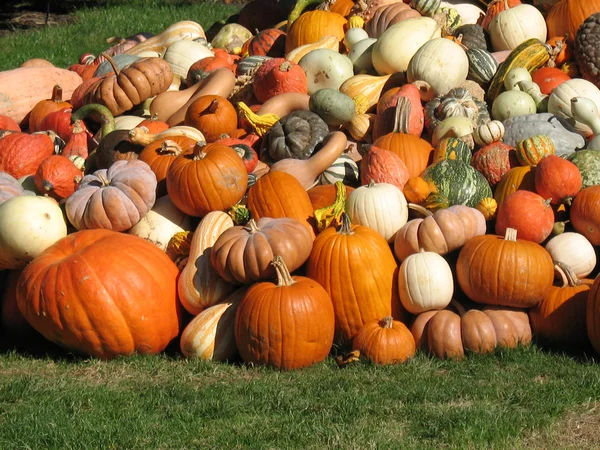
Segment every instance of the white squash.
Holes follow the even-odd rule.
[[[472,134],[474,130],[473,123],[471,119],[465,116],[452,116],[446,118],[439,123],[434,130],[432,137],[432,144],[435,148],[444,139],[449,137],[464,138]]]
[[[309,52],[300,59],[298,63],[305,73],[307,78],[307,82],[308,94],[311,95],[320,89],[326,88],[339,89],[343,82],[354,75],[354,71],[352,62],[347,56],[327,48],[319,48]]]
[[[425,43],[432,39],[441,37],[441,30],[436,20],[426,17],[408,19],[392,25],[385,30],[378,39],[373,49],[372,58],[374,67],[379,75],[387,75],[399,72],[405,72],[408,68],[410,60],[421,47]]]
[[[185,357],[196,358],[207,361],[225,361],[233,359],[237,353],[237,348],[235,340],[235,320],[237,309],[248,288],[243,287],[236,290],[225,299],[201,312],[189,322],[182,333],[180,341],[180,348]]]
[[[57,202],[49,197],[22,195],[7,200],[0,205],[0,270],[11,269],[22,269],[32,260],[57,241],[67,235],[67,227],[63,212]]]
[[[362,40],[369,38],[368,33],[362,28],[354,27],[348,29],[345,34],[343,41],[345,47],[347,51],[351,50],[355,44]]]
[[[180,40],[170,45],[165,52],[163,59],[169,63],[174,74],[179,76],[184,79],[186,78],[190,66],[201,59],[207,57],[214,56],[212,51],[205,45],[199,42],[188,40]]]
[[[438,95],[444,95],[454,88],[466,81],[469,68],[469,61],[465,51],[460,45],[446,38],[438,38],[427,41],[415,54],[408,65],[407,78],[408,82],[425,81],[430,87],[430,91],[420,89],[421,99],[427,101]]]
[[[591,137],[593,133],[592,129],[588,126],[580,122],[573,119],[571,99],[575,97],[586,97],[594,102],[597,110],[600,110],[600,89],[590,82],[581,78],[573,78],[562,83],[553,90],[548,101],[548,112],[552,113],[560,118],[573,120],[575,130],[586,137]]]
[[[346,201],[346,212],[353,224],[363,225],[367,226],[381,234],[388,242],[393,242],[396,232],[405,225],[408,220],[408,207],[406,199],[402,191],[396,186],[389,183],[372,183],[356,188],[348,197]]]
[[[168,196],[163,196],[156,201],[152,209],[135,225],[127,233],[132,234],[151,242],[165,252],[170,239],[177,233],[191,230],[191,218],[179,210],[172,202]]]
[[[372,72],[373,68],[372,55],[373,49],[377,39],[373,38],[367,38],[356,43],[348,53],[348,57],[353,64],[354,72],[355,74]]]
[[[491,113],[494,120],[503,121],[509,118],[523,115],[534,114],[537,112],[537,106],[533,98],[527,93],[517,90],[512,90],[510,91],[505,91],[496,97],[492,105]]]
[[[571,100],[571,110],[573,118],[583,124],[588,126],[592,132],[593,135],[585,148],[590,149],[600,150],[600,115],[595,103],[591,100],[585,97],[573,97]]]
[[[545,18],[538,9],[531,5],[527,4],[522,4],[503,11],[494,17],[491,22],[488,29],[494,51],[511,50],[515,48],[520,44],[525,41],[532,38],[536,38],[543,42],[546,42],[547,36],[547,28]]]
[[[593,271],[596,265],[597,261],[596,253],[594,247],[588,239],[580,233],[572,232],[565,232],[554,237],[549,240],[545,247],[554,261],[562,262],[571,268],[578,278],[585,278]]]
[[[457,11],[461,18],[461,25],[472,24],[477,24],[482,16],[486,16],[484,11],[479,5],[482,4],[474,0],[470,2],[463,0],[449,0],[441,2],[440,7],[453,8]]]
[[[421,250],[420,252],[410,255],[401,263],[398,274],[398,286],[401,303],[408,312],[416,314],[431,310],[439,310],[449,306],[454,292],[454,283],[451,269],[447,261],[437,253]]]
[[[143,117],[129,114],[125,114],[114,118],[115,125],[115,129],[120,130],[130,130],[134,128],[141,123],[145,118]]]

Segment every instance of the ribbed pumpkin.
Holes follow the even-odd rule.
[[[277,28],[268,28],[258,32],[258,33],[246,41],[242,47],[241,54],[243,57],[248,56],[257,56],[282,57],[285,52],[286,33],[282,30]]]
[[[21,182],[9,174],[5,172],[0,171],[0,204],[11,198],[25,194],[26,192],[21,183]]]
[[[504,236],[489,235],[477,236],[468,241],[460,251],[456,266],[456,274],[459,285],[465,294],[472,300],[478,303],[524,308],[532,307],[541,302],[553,284],[554,274],[554,268],[552,259],[547,251],[540,245],[529,241],[518,239],[516,230],[508,228]]]
[[[535,189],[542,197],[551,199],[552,204],[558,204],[566,202],[570,204],[572,200],[582,188],[582,176],[578,167],[573,163],[563,158],[553,155],[549,155],[541,159],[535,171]]]
[[[379,38],[384,31],[392,25],[411,18],[421,17],[421,14],[416,10],[401,1],[398,1],[380,6],[375,10],[372,17],[366,24],[365,29],[371,38]]]
[[[518,142],[516,149],[516,155],[518,160],[521,165],[529,165],[534,166],[538,164],[543,157],[555,154],[555,149],[553,141],[549,137],[542,135],[537,135]]]
[[[247,188],[248,176],[246,169],[241,159],[233,148],[213,143],[205,146],[196,145],[193,151],[178,156],[171,164],[167,172],[166,181],[167,191],[173,202],[180,210],[191,216],[201,217],[212,211],[218,210],[223,211],[229,208],[241,200]]]
[[[540,244],[551,234],[554,224],[554,211],[550,205],[550,201],[533,192],[522,190],[518,190],[507,197],[498,207],[495,228],[496,233],[503,236],[508,228],[516,229],[520,238]]]
[[[391,364],[399,364],[414,356],[416,349],[414,337],[404,323],[393,319],[390,315],[378,320],[374,320],[367,323],[361,328],[353,340],[353,350],[358,350],[363,357],[376,364],[384,365]]]
[[[581,190],[575,198],[569,211],[571,222],[576,231],[584,235],[592,244],[596,246],[600,245],[600,208],[597,207],[600,203],[600,185],[594,185]]]
[[[321,284],[329,294],[333,303],[336,320],[336,335],[338,340],[348,345],[360,329],[367,322],[391,315],[400,321],[404,313],[400,303],[396,285],[397,271],[397,264],[386,240],[380,234],[368,227],[359,225],[352,225],[344,212],[340,230],[330,227],[321,232],[314,241],[312,251],[306,266],[306,275]]]
[[[277,283],[268,281],[254,284],[248,290],[238,307],[235,325],[235,339],[240,355],[245,362],[257,365],[267,365],[282,370],[291,370],[309,366],[324,360],[330,352],[333,341],[335,325],[334,310],[328,293],[314,279],[298,276],[291,276],[287,268],[281,258],[276,257],[273,262],[277,275]]]
[[[406,183],[410,177],[410,175],[405,163],[398,155],[391,151],[374,146],[364,146],[365,150],[360,163],[360,181],[362,185],[368,184],[372,181],[378,183],[389,183],[394,185],[403,190]]]
[[[397,133],[391,132],[377,139],[373,144],[377,147],[392,151],[400,157],[404,162],[408,170],[411,177],[420,175],[423,171],[430,163],[434,150],[429,142],[414,135],[403,133]]]
[[[180,308],[176,292],[177,267],[164,252],[151,243],[132,235],[106,230],[85,230],[70,234],[47,249],[24,269],[17,286],[17,299],[20,310],[31,325],[47,339],[67,349],[104,359],[136,353],[154,354],[163,350],[180,332]]]
[[[505,200],[507,196],[518,190],[525,190],[535,192],[535,172],[537,168],[533,166],[519,166],[511,169],[505,174],[495,188],[494,193],[494,198],[499,205]]]
[[[568,39],[574,40],[579,27],[583,24],[584,20],[595,13],[600,12],[600,1],[596,0],[587,0],[583,1],[577,0],[561,0],[550,10],[547,17],[548,35],[551,37],[568,35]]]
[[[184,125],[195,127],[202,132],[207,142],[213,142],[220,138],[222,134],[229,134],[234,132],[237,128],[237,111],[229,100],[219,95],[202,95],[192,102],[187,109],[185,114]]]
[[[552,286],[543,299],[536,307],[529,310],[529,315],[533,333],[545,343],[558,344],[584,345],[587,341],[586,322],[586,315],[588,295],[593,283],[592,279],[579,280],[570,267],[559,262],[555,262],[555,268],[560,277],[562,284],[558,286]]]
[[[44,118],[50,113],[66,108],[71,108],[71,104],[62,100],[62,89],[60,85],[55,85],[52,91],[52,94],[50,98],[39,102],[33,107],[29,114],[28,131],[31,133],[43,130],[40,126]]]
[[[331,205],[335,202],[336,198],[336,186],[333,184],[329,184],[327,185],[318,185],[314,187],[309,189],[307,192],[312,205],[313,211]],[[345,186],[346,198],[356,188],[349,186]]]
[[[317,42],[324,36],[333,35],[341,42],[346,34],[344,28],[347,21],[342,15],[332,12],[317,10],[305,12],[288,26],[285,51],[287,53],[296,48],[303,45]]]
[[[254,75],[253,82],[253,90],[257,100],[262,103],[275,96],[282,93],[293,92],[308,93],[307,79],[304,71],[298,64],[283,58],[273,58],[263,63],[258,69]]]
[[[168,170],[175,158],[184,153],[192,151],[197,142],[193,139],[183,136],[175,136],[170,138],[165,138],[154,141],[145,147],[139,155],[138,159],[147,163],[155,174],[157,179],[157,196],[161,196],[167,194],[166,182],[166,178]]]
[[[15,132],[0,138],[0,170],[8,173],[17,179],[29,175],[34,175],[41,161],[54,154],[54,142],[48,135],[43,133],[29,134],[21,132]]]
[[[285,172],[279,171],[272,171],[259,178],[253,186],[248,190],[247,199],[247,205],[253,218],[257,220],[263,217],[269,217],[273,218],[286,217],[296,218],[304,223],[313,231],[314,215],[312,204],[309,196],[306,190],[294,176]]]
[[[82,171],[67,157],[60,155],[52,155],[42,161],[38,167],[34,177],[35,184],[38,191],[43,194],[51,197],[58,201],[68,198],[75,190],[83,177]]]

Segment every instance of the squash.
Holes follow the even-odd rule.
[[[170,64],[173,74],[185,80],[188,74],[190,68],[195,62],[207,57],[213,56],[213,52],[204,44],[193,40],[179,40],[169,46],[164,53],[163,58],[166,61]]]
[[[547,36],[547,28],[545,18],[538,9],[531,5],[526,4],[522,4],[513,7],[501,12],[493,18],[489,26],[488,30],[490,34],[492,44],[494,51],[510,50],[514,49],[527,40],[535,38],[545,43]]]
[[[302,57],[311,51],[316,49],[325,48],[338,52],[339,52],[339,45],[340,41],[336,36],[328,35],[320,38],[317,42],[305,44],[295,48],[292,50],[286,53],[285,57],[286,59],[295,63],[299,63]]]
[[[597,206],[600,193],[600,186],[594,186],[585,188],[580,191],[573,201],[569,212],[571,223],[576,231],[582,234],[595,246],[600,245],[600,215]]]
[[[51,155],[40,163],[34,177],[35,184],[38,192],[53,198],[59,202],[69,197],[75,190],[83,177],[83,172],[68,157],[61,155]]]
[[[581,234],[574,232],[565,232],[551,238],[545,245],[546,250],[548,251],[554,261],[559,261],[570,267],[571,269],[578,278],[585,278],[593,272],[597,262],[596,252],[590,241]]]
[[[571,153],[566,158],[577,166],[582,176],[582,188],[584,188],[600,184],[600,150],[582,150]]]
[[[562,83],[553,90],[548,101],[548,111],[556,115],[557,117],[569,120],[573,118],[572,107],[571,100],[576,97],[585,97],[591,100],[595,103],[596,109],[600,110],[600,89],[590,82],[580,78],[573,78]],[[590,127],[576,120],[574,129],[586,137],[592,136],[593,132]]]
[[[314,11],[308,11],[304,13],[298,18],[290,22],[287,29],[286,46],[285,50],[288,54],[294,49],[303,45],[317,42],[325,36],[335,36],[340,43],[343,40],[345,33],[344,27],[348,21],[342,16],[333,12],[316,10]]]
[[[594,101],[584,97],[573,97],[571,100],[571,113],[574,119],[587,126],[591,129],[593,136],[588,143],[587,148],[589,149],[600,150],[600,116],[598,113],[598,109]]]
[[[330,88],[317,89],[310,97],[309,104],[309,109],[320,116],[329,126],[339,126],[348,123],[356,113],[355,103],[348,95],[341,93],[338,89]]]
[[[279,94],[291,92],[307,93],[307,76],[305,68],[284,58],[273,58],[260,65],[254,74],[252,84],[254,94],[259,103],[263,103]]]
[[[465,51],[469,62],[469,66],[467,78],[476,82],[483,86],[488,85],[492,80],[498,69],[499,65],[495,58],[486,49],[470,48]]]
[[[473,129],[480,125],[490,121],[490,116],[485,103],[474,96],[464,87],[451,88],[447,93],[438,95],[426,103],[424,110],[425,126],[430,134],[434,134],[436,129],[440,123],[446,119],[453,117],[466,117],[471,120]]]
[[[353,65],[354,73],[370,73],[374,72],[372,60],[372,52],[377,39],[373,38],[367,38],[356,43],[348,53],[348,57]]]
[[[360,181],[362,185],[366,185],[373,181],[379,183],[387,183],[392,184],[403,190],[410,176],[410,174],[404,162],[397,154],[385,149],[370,145],[363,145],[359,151],[362,156],[360,163]]]
[[[535,175],[535,186],[536,190],[543,198],[550,199],[553,205],[557,205],[565,203],[570,204],[573,199],[582,188],[582,177],[578,167],[569,161],[554,155],[547,155],[538,164]]]
[[[48,98],[54,86],[58,84],[61,86],[63,99],[69,100],[73,92],[84,80],[76,73],[65,69],[48,67],[25,67],[0,72],[0,115],[7,116],[25,128],[28,124],[24,120],[32,109],[38,102]]]
[[[22,269],[32,260],[54,243],[67,235],[67,228],[61,208],[55,200],[47,197],[28,195],[19,195],[4,201],[0,206],[0,270],[13,269]]]
[[[134,55],[138,55],[145,52],[152,51],[158,52],[159,54],[164,55],[168,47],[174,43],[183,40],[193,40],[201,38],[206,39],[205,33],[201,25],[192,21],[180,21],[170,25],[159,34],[148,39],[136,45],[125,52],[125,54]]]
[[[548,238],[552,232],[555,221],[554,211],[550,205],[550,199],[545,199],[536,193],[524,190],[517,190],[506,197],[502,203],[498,207],[495,226],[495,232],[499,235],[505,235],[506,229],[511,228],[516,230],[522,240],[527,240],[540,244]]]
[[[390,78],[392,74],[379,76],[367,74],[359,74],[351,77],[344,81],[339,88],[339,91],[347,95],[355,101],[356,104],[358,98],[366,98],[366,105],[362,108],[365,113],[377,104],[386,84]],[[360,113],[357,107],[357,113]]]
[[[9,199],[15,197],[22,195],[33,195],[34,193],[30,191],[26,191],[19,181],[11,175],[6,172],[0,171],[0,205]]]
[[[535,192],[535,176],[536,166],[526,166],[514,167],[504,174],[501,180],[495,187],[494,194],[494,198],[499,206],[507,197],[507,196],[518,190],[525,190]]]
[[[43,160],[55,153],[55,146],[53,138],[45,132],[40,132],[32,134],[28,134],[23,132],[14,132],[0,138],[0,171],[5,172],[16,178],[34,174]]]
[[[342,83],[354,75],[354,70],[352,62],[347,56],[326,48],[321,48],[310,51],[302,57],[298,63],[305,73],[308,91],[309,96],[313,94],[320,89],[326,88],[339,89]]]
[[[342,153],[326,170],[322,172],[317,179],[317,183],[321,185],[330,184],[334,184],[339,181],[348,186],[355,186],[359,184],[359,168],[357,162],[347,154]]]
[[[600,11],[600,3],[596,0],[590,0],[583,2],[579,2],[575,0],[560,0],[552,7],[548,13],[547,19],[548,29],[548,36],[563,36],[568,35],[568,39],[574,40],[578,30],[585,20],[591,15]]]

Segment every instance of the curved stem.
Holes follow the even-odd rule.
[[[304,11],[308,7],[314,4],[321,3],[323,0],[297,0],[294,7],[290,13],[288,17],[288,22],[287,26],[289,31],[289,28],[292,24]]]
[[[408,203],[408,208],[418,212],[423,215],[427,217],[428,216],[432,216],[433,212],[420,205],[413,203]]]
[[[60,103],[64,100],[62,98],[63,96],[63,92],[62,87],[58,84],[56,84],[53,88],[51,100],[56,103]]]
[[[91,103],[83,106],[73,113],[71,117],[71,123],[73,123],[77,120],[82,120],[88,117],[100,123],[102,128],[101,137],[102,139],[111,132],[115,130],[115,124],[114,117],[110,110],[106,106],[95,103]]]
[[[466,314],[466,310],[463,305],[462,305],[457,301],[453,298],[450,303],[450,307],[451,305],[457,312],[461,317],[465,315]]]
[[[99,56],[104,56],[108,62],[109,62],[112,67],[115,74],[117,77],[120,73],[120,71],[114,59],[107,53],[103,53]]]
[[[282,257],[277,255],[271,263],[275,268],[277,275],[277,287],[289,286],[293,285],[295,282],[292,277]]]
[[[581,285],[582,281],[578,279],[577,275],[574,272],[569,266],[559,261],[555,261],[554,264],[555,273],[559,275],[563,283],[562,287],[575,287]]]
[[[260,229],[258,228],[256,223],[254,219],[250,219],[245,226],[244,229],[250,233],[253,234],[260,231]]]
[[[106,178],[102,172],[96,172],[95,175],[101,182],[103,186],[108,186],[110,185],[110,181]]]
[[[182,149],[175,141],[167,139],[161,143],[160,147],[157,151],[158,154],[163,155],[172,155],[177,156],[182,153]]]
[[[352,230],[350,218],[346,212],[343,212],[341,216],[342,218],[342,225],[340,229],[339,231],[338,229],[338,234],[349,235],[354,234],[354,231]]]

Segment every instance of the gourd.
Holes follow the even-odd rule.
[[[488,29],[491,39],[492,45],[495,51],[512,50],[525,41],[532,38],[536,38],[543,42],[547,40],[547,28],[545,19],[539,10],[531,5],[523,4],[508,9],[500,13],[492,19]]]
[[[593,138],[588,143],[586,147],[587,149],[600,150],[600,116],[598,112],[598,108],[595,102],[586,97],[571,97],[571,113],[574,119],[584,125],[589,127],[593,134]]]
[[[348,186],[355,186],[359,184],[359,170],[357,162],[352,159],[349,155],[342,153],[326,170],[322,172],[317,179],[318,185],[335,184],[338,180]]]
[[[385,86],[392,74],[379,76],[367,74],[358,74],[349,78],[339,87],[339,91],[349,96],[357,103],[358,99],[366,99],[366,105],[362,107],[363,112],[369,110],[377,104]],[[357,113],[360,113],[357,107]]]
[[[499,235],[504,235],[507,229],[511,228],[516,230],[522,240],[531,241],[540,244],[550,236],[555,222],[554,213],[549,199],[545,199],[537,193],[524,190],[517,190],[505,198],[498,208],[495,226],[495,232]]]
[[[20,195],[11,198],[0,204],[0,271],[8,269],[22,269],[32,260],[54,243],[67,235],[67,226],[63,217],[63,213],[59,205],[55,200],[48,197],[29,195]]]
[[[377,39],[374,38],[367,38],[356,43],[348,53],[348,57],[353,65],[354,74],[363,73],[369,73],[374,71],[372,59],[372,52]]]
[[[354,70],[352,62],[347,56],[326,48],[320,48],[309,52],[299,60],[298,65],[303,69],[306,74],[307,86],[309,95],[313,94],[320,89],[326,88],[339,89],[342,83],[354,75]]]
[[[165,29],[159,34],[148,39],[136,45],[125,52],[127,54],[134,55],[138,55],[143,52],[152,51],[158,52],[159,54],[164,55],[167,48],[174,43],[181,40],[193,40],[201,38],[207,39],[205,33],[201,25],[192,21],[179,21],[171,25]]]
[[[600,215],[597,206],[600,195],[600,186],[595,185],[582,189],[573,201],[569,213],[570,220],[575,230],[583,235],[595,246],[600,245],[600,233],[598,232],[600,225]]]
[[[435,20],[427,17],[421,17],[408,19],[390,26],[379,37],[374,46],[372,54],[373,66],[379,75],[385,75],[407,71],[411,60],[424,43],[432,39],[441,37],[441,31]],[[398,48],[398,42],[403,42],[402,46]]]
[[[375,9],[373,15],[366,23],[365,28],[371,38],[377,39],[389,28],[395,24],[411,18],[418,18],[422,15],[418,11],[410,7],[406,4],[402,2],[392,2],[388,4],[383,4]]]
[[[470,119],[472,123],[472,127],[475,128],[481,124],[487,123],[490,119],[486,103],[476,98],[465,88],[459,87],[452,89],[445,94],[440,94],[426,103],[425,108],[425,125],[429,133],[433,134],[438,125],[445,119],[452,117],[466,117]]]
[[[561,234],[553,237],[544,245],[554,261],[559,261],[569,266],[578,278],[586,278],[595,268],[597,261],[595,250],[589,240],[579,233],[573,232],[565,232]]]
[[[537,113],[537,106],[533,98],[528,94],[524,92],[516,90],[509,90],[511,91],[506,91],[497,96],[492,105],[492,116],[494,120],[504,121],[510,118],[515,117],[533,114]]]
[[[588,149],[590,150],[581,150],[573,152],[566,156],[566,158],[577,166],[582,176],[582,188],[584,188],[600,184],[600,151],[598,150]]]
[[[48,157],[53,155],[55,151],[55,145],[53,139],[45,132],[40,132],[32,134],[21,132],[14,132],[0,138],[0,171],[6,172],[15,178],[20,178],[24,176],[35,174],[40,163]]]
[[[503,121],[492,120],[484,124],[482,124],[475,128],[473,135],[474,140],[477,145],[483,146],[488,145],[494,142],[497,142],[502,140],[504,136],[505,129]]]
[[[465,51],[469,62],[469,68],[467,78],[476,82],[483,86],[485,86],[489,84],[498,70],[498,63],[491,53],[484,49],[474,48],[470,48]]]
[[[339,40],[336,36],[329,35],[321,37],[317,42],[305,44],[298,47],[286,53],[285,58],[290,61],[297,63],[299,62],[301,58],[311,51],[320,48],[327,48],[339,52]]]
[[[168,47],[164,54],[163,59],[170,64],[173,74],[178,76],[185,80],[188,74],[189,69],[195,62],[207,57],[213,56],[213,52],[205,45],[199,42],[191,40],[179,40]]]
[[[0,204],[1,204],[8,200],[8,199],[22,195],[33,195],[33,192],[25,190],[19,181],[12,176],[6,172],[0,171]]]
[[[548,101],[548,111],[554,114],[558,117],[569,120],[573,120],[572,111],[571,99],[575,97],[586,97],[595,103],[597,109],[600,109],[600,89],[590,82],[580,78],[573,78],[562,83],[553,90]],[[575,120],[574,129],[586,137],[593,135],[593,131],[587,125]]]
[[[309,109],[320,116],[329,126],[339,126],[348,123],[356,113],[355,103],[348,95],[341,93],[338,89],[330,88],[317,89],[310,97],[309,104]]]

